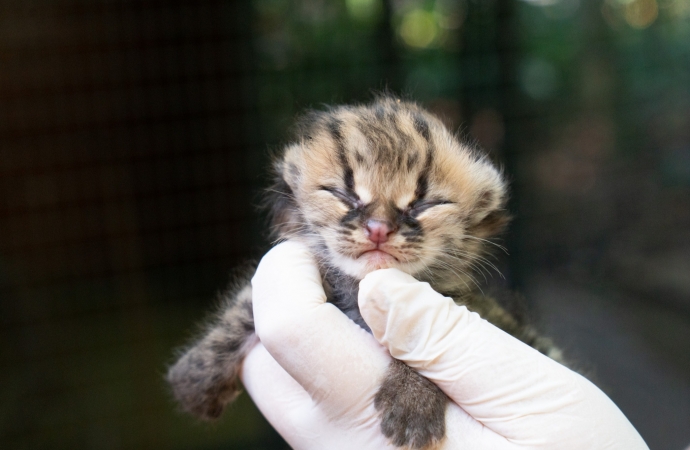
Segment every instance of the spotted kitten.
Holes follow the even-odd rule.
[[[275,182],[268,192],[273,231],[277,239],[297,239],[309,245],[319,264],[328,299],[362,328],[370,330],[360,315],[357,301],[358,283],[369,271],[393,266],[429,284],[436,290],[549,356],[558,358],[558,350],[476,288],[472,275],[490,264],[485,257],[490,238],[502,230],[509,219],[504,210],[506,187],[499,170],[482,154],[460,143],[437,118],[414,104],[386,97],[364,106],[343,106],[308,114],[302,121],[295,140],[274,163]],[[216,418],[238,392],[237,374],[245,353],[255,343],[250,286],[247,280],[239,290],[225,294],[226,306],[204,335],[185,352],[167,374],[175,396],[185,410],[206,419]],[[382,432],[396,445],[418,449],[431,447],[444,438],[447,397],[436,386],[403,363],[393,360],[373,402],[381,417]]]

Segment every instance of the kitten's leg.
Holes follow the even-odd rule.
[[[382,422],[381,427],[383,434],[390,439],[395,446],[406,446],[413,449],[428,448],[442,440],[445,435],[445,412],[448,401],[447,396],[434,384],[400,361],[393,360],[388,368],[385,378],[375,397],[374,404],[381,415]]]
[[[524,320],[511,314],[501,306],[500,306],[496,300],[490,297],[480,296],[467,296],[455,301],[456,303],[467,306],[470,310],[478,313],[481,317],[552,359],[562,364],[568,366],[561,351],[550,339],[542,336],[531,326]]]
[[[255,342],[251,287],[247,286],[232,298],[228,299],[228,305],[219,317],[210,326],[204,336],[188,349],[168,371],[167,380],[172,387],[174,396],[184,410],[201,418],[209,420],[219,417],[225,406],[235,398],[239,392],[237,377],[243,360],[247,352]]]

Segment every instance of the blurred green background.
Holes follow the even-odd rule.
[[[189,339],[238,264],[268,249],[264,221],[255,210],[271,153],[286,141],[293,118],[308,107],[367,100],[384,89],[425,104],[468,140],[477,142],[503,165],[512,185],[511,211],[517,217],[504,241],[511,255],[498,255],[507,286],[523,294],[536,321],[610,394],[653,449],[683,450],[690,442],[690,0],[274,0],[230,1],[0,0],[0,447],[10,449],[287,449],[245,395],[214,425],[200,424],[176,411],[162,377],[175,349]]]

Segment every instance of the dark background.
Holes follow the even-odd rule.
[[[185,342],[213,304],[214,294],[228,282],[232,267],[268,249],[263,218],[255,211],[271,152],[284,143],[296,113],[325,104],[371,100],[373,92],[388,89],[432,108],[468,139],[477,141],[503,165],[512,185],[511,209],[516,219],[503,241],[511,255],[498,255],[507,285],[524,295],[535,318],[621,408],[653,449],[683,450],[690,444],[690,0],[294,0],[212,1],[0,0],[0,447],[15,449],[202,449],[286,449],[244,394],[217,425],[202,425],[176,411],[162,378],[174,348]]]

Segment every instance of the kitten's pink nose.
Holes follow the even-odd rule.
[[[369,219],[366,223],[366,234],[369,240],[374,243],[379,244],[387,242],[389,235],[393,233],[395,229],[391,223],[387,221],[383,220],[373,219]]]

